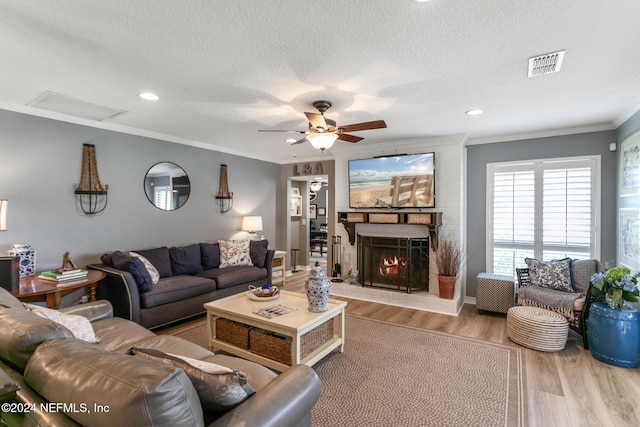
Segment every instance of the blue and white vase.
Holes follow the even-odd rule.
[[[309,272],[308,279],[305,284],[305,288],[309,305],[308,310],[311,312],[323,312],[327,311],[327,304],[330,294],[331,282],[327,277],[324,269],[320,267],[320,263],[317,260],[313,269]]]
[[[19,257],[19,276],[24,277],[34,275],[36,272],[36,251],[28,244],[13,244],[13,248],[6,252],[11,256],[15,256]]]

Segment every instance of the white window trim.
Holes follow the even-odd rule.
[[[591,231],[593,244],[593,257],[600,260],[601,242],[601,237],[600,233],[601,227],[601,155],[593,155],[591,156],[584,156],[553,158],[546,158],[506,162],[487,163],[486,168],[486,211],[485,246],[486,262],[485,271],[489,272],[493,272],[493,245],[492,241],[493,231],[493,177],[496,169],[499,167],[501,172],[507,172],[511,168],[515,171],[519,171],[524,166],[528,165],[557,163],[561,168],[563,163],[571,164],[569,162],[582,161],[595,162],[594,173],[592,177],[592,181],[594,190],[593,195],[593,203],[594,227]],[[537,209],[542,209],[542,204],[539,200],[540,196],[536,194],[536,202]],[[536,232],[542,234],[542,227],[537,227]],[[541,236],[536,235],[536,242],[541,242]],[[540,183],[536,181],[536,189],[539,188]],[[537,179],[542,179],[541,173]]]

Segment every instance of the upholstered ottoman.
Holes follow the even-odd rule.
[[[507,313],[508,309],[514,306],[515,294],[515,282],[513,277],[504,275],[485,273],[480,273],[476,278],[476,306],[478,310],[482,310],[501,313]]]
[[[569,326],[567,320],[559,314],[548,310],[535,307],[525,306],[517,306],[509,309],[507,313],[507,335],[514,342],[521,345],[535,350],[551,352],[559,351],[565,348],[568,335]]]

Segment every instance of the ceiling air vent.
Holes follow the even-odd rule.
[[[45,91],[33,101],[27,105],[39,108],[71,115],[78,117],[100,121],[106,120],[127,112],[127,110],[115,109],[98,105],[64,95],[49,91]]]
[[[560,71],[565,51],[560,51],[551,53],[529,58],[528,69],[528,77],[534,77],[546,74],[554,73]]]

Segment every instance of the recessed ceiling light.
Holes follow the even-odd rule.
[[[422,3],[430,2],[432,0],[414,0],[415,2]]]
[[[153,93],[147,92],[143,92],[145,93],[140,93],[139,96],[140,98],[151,101],[155,101],[159,100],[159,96]]]
[[[298,141],[294,138],[288,138],[285,140],[287,143],[291,143],[290,144],[295,142]]]
[[[472,110],[466,111],[466,114],[471,116],[475,115],[479,115],[484,113],[484,110],[480,109],[474,109]]]

